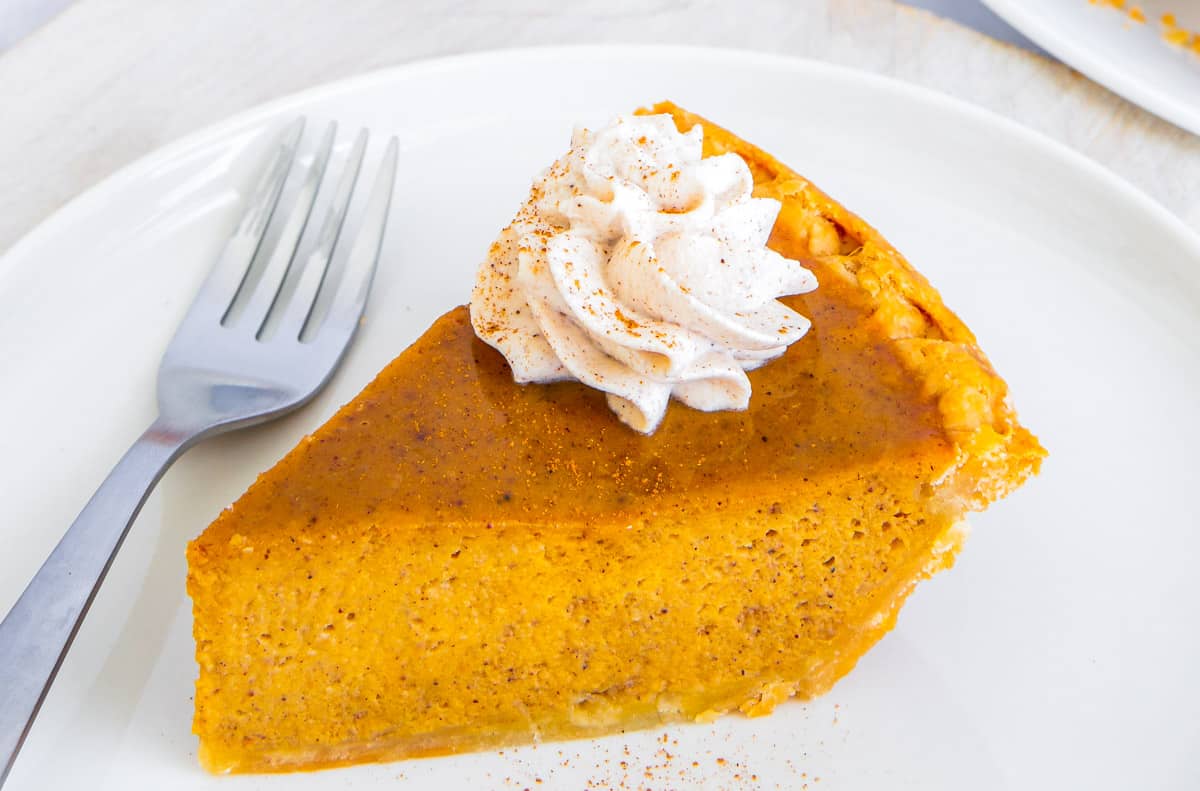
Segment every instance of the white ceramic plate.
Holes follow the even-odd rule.
[[[499,788],[649,786],[808,788],[1198,787],[1200,594],[1196,448],[1200,446],[1200,242],[1167,213],[1096,165],[1013,124],[933,93],[831,66],[772,57],[687,49],[602,48],[507,52],[425,63],[368,75],[285,99],[190,137],[121,172],[53,216],[0,260],[0,415],[0,609],[5,611],[119,454],[152,418],[155,368],[162,348],[231,225],[262,152],[286,119],[302,113],[399,136],[402,154],[398,192],[365,330],[329,389],[312,405],[283,421],[202,444],[170,470],[141,515],[88,616],[10,779],[10,788]],[[446,309],[466,299],[476,263],[523,196],[532,175],[566,147],[573,122],[594,121],[669,96],[773,151],[878,226],[941,289],[1009,380],[1022,416],[1051,450],[1044,474],[981,517],[956,569],[919,587],[894,630],[829,696],[810,704],[783,704],[775,715],[563,744],[282,777],[212,778],[198,769],[190,726],[194,664],[183,546],[266,467],[343,403]]]
[[[1140,24],[1132,20],[1128,12],[1085,0],[982,0],[985,4],[1041,47],[1082,73],[1132,102],[1193,133],[1200,134],[1200,55],[1163,40],[1160,19],[1164,13],[1174,13],[1179,25],[1191,31],[1200,30],[1200,0],[1130,0],[1128,7],[1136,5],[1145,11],[1146,21]]]

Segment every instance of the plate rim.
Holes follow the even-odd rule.
[[[1065,36],[1056,34],[1049,25],[1044,24],[1021,3],[1014,0],[982,0],[983,4],[1035,43],[1098,84],[1112,91],[1127,101],[1188,132],[1200,135],[1200,107],[1192,111],[1188,104],[1175,99],[1172,94],[1156,88],[1153,83],[1126,73],[1110,65],[1090,49]]]
[[[39,245],[53,238],[59,229],[111,193],[142,177],[187,151],[217,143],[221,138],[262,124],[290,107],[361,86],[396,80],[414,79],[449,71],[475,69],[497,62],[536,62],[571,57],[655,57],[673,59],[700,58],[837,78],[892,92],[917,105],[948,113],[972,123],[984,125],[1022,145],[1027,151],[1059,161],[1080,176],[1092,180],[1159,223],[1161,231],[1169,233],[1200,258],[1200,236],[1177,215],[1113,171],[1066,144],[999,113],[951,95],[892,76],[805,57],[725,47],[643,44],[589,44],[497,48],[417,60],[364,72],[302,89],[249,107],[167,143],[118,168],[44,217],[0,255],[0,288],[4,277]],[[1200,275],[1195,267],[1173,266],[1179,273],[1190,277]]]

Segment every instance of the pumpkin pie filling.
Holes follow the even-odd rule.
[[[204,766],[213,771],[283,771],[489,748],[538,740],[584,737],[678,721],[704,721],[731,710],[760,716],[787,698],[824,694],[890,627],[915,582],[953,563],[965,515],[1008,493],[1036,471],[1045,452],[1016,419],[1007,392],[970,333],[933,290],[878,233],[766,153],[674,105],[662,104],[681,130],[703,124],[705,156],[732,150],[748,161],[756,194],[783,203],[769,246],[813,270],[821,287],[781,301],[813,321],[810,331],[779,358],[749,373],[753,393],[746,411],[705,413],[672,403],[655,434],[638,434],[618,421],[599,392],[574,382],[519,386],[504,357],[475,336],[466,306],[449,311],[356,397],[257,481],[188,548],[188,590],[193,599],[198,663],[195,722]]]

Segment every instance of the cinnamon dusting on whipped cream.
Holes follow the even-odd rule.
[[[480,338],[504,354],[518,383],[544,383],[574,379],[606,393],[608,404],[622,421],[641,433],[652,433],[662,420],[671,397],[702,411],[746,409],[752,388],[745,373],[780,355],[809,329],[810,321],[776,300],[781,296],[808,292],[817,286],[811,271],[765,247],[781,205],[776,200],[751,197],[753,182],[747,163],[734,153],[701,158],[702,128],[679,133],[671,116],[622,116],[600,131],[576,130],[570,150],[535,181],[529,199],[491,247],[478,273],[470,306],[473,327]]]

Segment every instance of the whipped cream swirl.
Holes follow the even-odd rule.
[[[702,127],[681,134],[670,115],[620,117],[601,131],[576,130],[570,151],[536,180],[528,200],[492,246],[478,273],[470,308],[475,333],[507,358],[516,381],[526,383],[574,379],[606,393],[608,403],[622,421],[643,434],[655,431],[672,396],[688,406],[705,411],[746,409],[752,389],[746,372],[780,355],[809,329],[809,320],[776,300],[779,296],[808,292],[817,286],[811,271],[765,247],[780,208],[776,200],[751,197],[753,180],[746,162],[733,153],[702,158]]]

